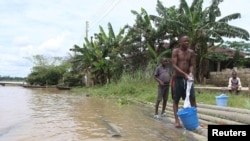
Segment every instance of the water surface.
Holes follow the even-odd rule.
[[[38,88],[32,89],[19,86],[0,86],[0,141],[110,141],[114,140],[123,141],[175,141],[184,140],[182,135],[168,128],[168,123],[157,121],[152,118],[153,112],[153,107],[149,107],[144,105],[132,104],[132,103],[123,105],[117,104],[115,99],[105,99],[94,97],[87,97],[84,92],[76,94],[71,91],[61,91],[54,88],[48,88],[44,89]],[[117,131],[121,136],[116,136]]]

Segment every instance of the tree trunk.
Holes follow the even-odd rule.
[[[217,62],[217,72],[220,72],[221,62]]]

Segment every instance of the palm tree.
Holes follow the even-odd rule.
[[[195,71],[196,75],[196,81],[201,82],[206,73],[208,69],[208,61],[206,57],[208,52],[208,48],[213,46],[217,43],[221,44],[224,42],[223,37],[227,37],[232,38],[236,37],[241,38],[247,40],[249,39],[249,32],[241,28],[230,25],[228,22],[232,20],[240,18],[240,14],[238,13],[233,14],[220,18],[221,14],[220,10],[218,6],[224,0],[212,0],[211,5],[203,10],[202,3],[203,5],[203,0],[193,0],[190,8],[185,0],[180,0],[179,8],[176,9],[175,7],[166,8],[158,1],[157,7],[157,11],[162,19],[156,17],[155,19],[158,19],[158,29],[168,29],[165,34],[169,35],[169,39],[173,39],[181,35],[188,35],[190,39],[190,47],[195,51],[197,56],[196,61],[196,67]]]
[[[125,32],[125,28],[126,30],[127,26],[122,27],[116,36],[115,34],[111,24],[109,22],[108,25],[108,33],[106,34],[101,26],[100,27],[100,32],[99,34],[95,34],[95,38],[98,42],[98,46],[100,47],[102,54],[101,58],[105,59],[106,65],[103,69],[104,73],[106,76],[108,80],[109,83],[112,77],[114,79],[112,80],[116,80],[119,79],[122,73],[123,69],[123,64],[122,57],[124,57],[124,52],[122,51],[122,47],[125,43],[126,39]]]
[[[181,13],[180,20],[183,24],[183,34],[187,34],[190,38],[191,49],[195,50],[197,55],[196,64],[196,77],[200,83],[205,75],[204,72],[207,72],[208,66],[208,61],[206,58],[208,51],[209,45],[213,45],[217,43],[223,43],[224,41],[222,37],[227,37],[231,38],[234,37],[238,37],[247,40],[249,39],[249,32],[241,28],[230,25],[228,22],[232,20],[240,18],[240,14],[238,13],[228,15],[224,17],[220,18],[221,13],[219,8],[219,4],[224,0],[213,0],[210,6],[203,10],[202,8],[203,0],[194,0],[190,6],[190,8],[185,0],[181,0],[179,8],[179,12]]]
[[[128,40],[127,41],[129,45],[124,48],[127,50],[127,54],[131,56],[132,63],[130,65],[135,66],[135,68],[138,68],[138,66],[145,67],[146,67],[147,63],[150,58],[149,59],[149,54],[147,54],[147,51],[148,47],[149,47],[154,50],[155,42],[157,39],[157,37],[153,35],[155,35],[155,29],[154,29],[147,11],[143,8],[142,7],[140,12],[134,11],[136,10],[131,10],[131,13],[136,16],[135,20],[135,24],[131,26],[128,26],[128,31],[127,36]],[[149,46],[146,45],[149,44]]]
[[[130,12],[136,16],[135,20],[135,24],[132,26],[128,26],[127,41],[127,45],[129,46],[124,46],[124,49],[126,49],[127,53],[131,56],[132,60],[130,64],[134,70],[141,68],[144,69],[147,67],[150,62],[154,64],[155,64],[159,61],[161,57],[166,55],[167,53],[170,54],[169,51],[164,48],[163,47],[163,40],[164,40],[162,32],[155,27],[153,19],[151,17],[144,8],[141,8],[141,11],[139,12],[132,10]],[[162,50],[163,51],[158,51],[158,50]]]
[[[111,81],[112,76],[116,76],[117,77],[121,75],[122,71],[122,62],[120,58],[124,55],[123,54],[120,50],[122,42],[124,37],[123,36],[125,28],[121,29],[117,36],[115,35],[111,24],[109,22],[108,25],[108,34],[104,33],[103,27],[100,26],[100,32],[99,34],[95,34],[94,41],[92,36],[90,42],[86,37],[85,39],[85,43],[82,48],[77,45],[75,45],[73,49],[70,50],[73,51],[77,53],[75,57],[74,62],[81,62],[80,64],[83,72],[85,73],[87,72],[91,72],[95,84],[104,84]]]
[[[154,22],[157,29],[156,34],[157,32],[157,36],[161,38],[161,40],[165,40],[168,39],[169,41],[169,45],[170,49],[174,48],[176,46],[177,42],[177,37],[181,34],[182,30],[182,28],[179,28],[183,26],[183,24],[179,19],[180,14],[178,10],[175,6],[172,6],[168,8],[164,6],[160,0],[157,0],[156,10],[158,14],[158,16],[154,15],[150,15],[150,17]]]

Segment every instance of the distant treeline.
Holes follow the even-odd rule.
[[[0,76],[0,81],[22,81],[26,79],[22,77],[16,77],[4,76]]]

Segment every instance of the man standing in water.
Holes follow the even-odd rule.
[[[172,79],[172,87],[173,93],[172,91],[173,104],[173,108],[175,120],[175,126],[176,128],[180,128],[182,127],[180,123],[179,119],[177,115],[178,109],[178,105],[181,97],[184,101],[186,94],[187,80],[189,79],[193,79],[193,70],[195,59],[195,54],[193,50],[189,49],[189,40],[188,36],[181,36],[179,39],[178,44],[179,42],[179,47],[174,49],[172,53],[172,63],[174,70],[174,75]],[[194,90],[194,86],[192,85],[190,92],[190,102],[191,106],[196,107],[196,103]]]
[[[169,89],[170,73],[170,67],[166,64],[168,64],[168,62],[167,58],[163,57],[161,60],[161,65],[158,66],[155,70],[154,76],[155,79],[158,83],[158,95],[156,100],[155,109],[155,113],[154,117],[155,119],[159,119],[160,117],[158,114],[158,110],[160,102],[163,100],[162,110],[161,113],[161,117],[165,117],[166,115],[165,111],[167,103],[169,93]]]

